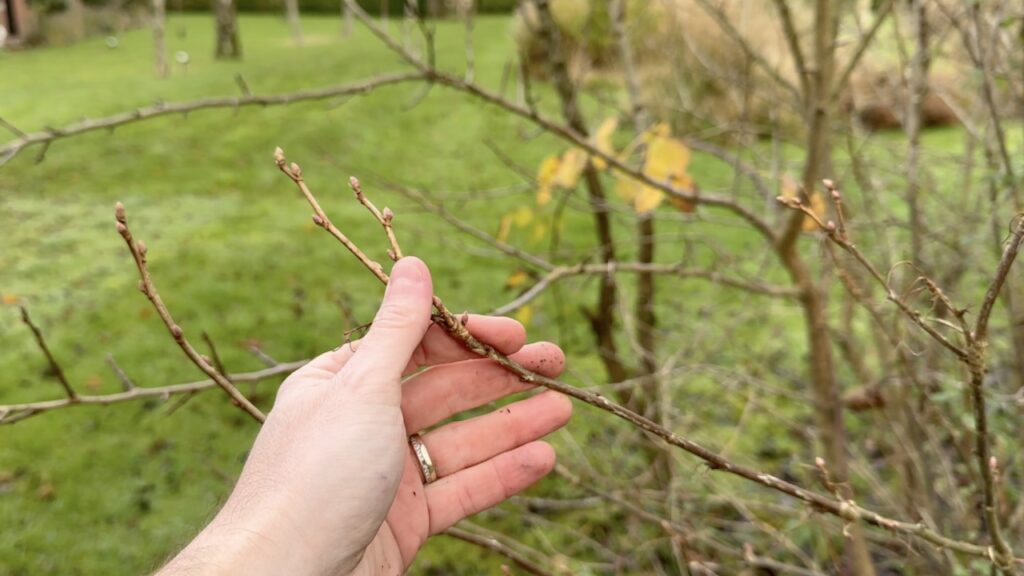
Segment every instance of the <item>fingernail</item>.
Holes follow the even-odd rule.
[[[393,266],[388,287],[388,291],[393,289],[398,290],[405,290],[412,287],[417,287],[423,284],[426,278],[424,265],[415,258],[403,258],[397,262]]]

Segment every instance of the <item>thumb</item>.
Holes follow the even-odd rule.
[[[362,340],[358,349],[343,371],[359,380],[365,380],[364,376],[374,375],[374,380],[398,381],[415,350],[419,345],[430,325],[433,290],[429,269],[422,261],[414,257],[405,257],[394,264],[382,303],[367,334]]]

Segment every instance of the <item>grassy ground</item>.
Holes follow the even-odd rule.
[[[385,88],[365,97],[261,110],[217,111],[162,119],[56,143],[39,164],[28,150],[0,172],[0,294],[29,306],[76,387],[94,393],[117,391],[119,383],[103,363],[108,352],[143,386],[197,379],[136,288],[134,267],[113,227],[112,206],[117,199],[126,202],[135,233],[147,242],[155,280],[180,324],[193,336],[208,330],[230,370],[243,371],[261,366],[244,349],[252,341],[280,360],[304,358],[337,344],[346,327],[338,301],[349,303],[360,319],[368,319],[381,290],[357,264],[309,223],[308,211],[273,165],[270,152],[279,144],[297,161],[337,222],[384,258],[378,229],[351,199],[344,182],[350,173],[362,176],[370,192],[397,211],[406,250],[428,259],[439,291],[453,308],[485,310],[514,296],[503,287],[515,265],[460,239],[445,225],[372,186],[374,178],[384,177],[446,193],[474,191],[461,213],[485,230],[496,230],[503,215],[531,201],[532,192],[482,144],[493,141],[529,167],[563,146],[490,108],[437,87],[421,100],[419,86]],[[0,429],[0,571],[4,574],[144,573],[183,544],[216,509],[241,465],[256,427],[212,392],[169,414],[170,403],[156,402],[63,411]],[[291,46],[284,23],[269,17],[242,17],[243,62],[217,62],[211,58],[213,23],[205,16],[172,17],[168,24],[170,51],[187,50],[191,63],[163,81],[152,78],[148,33],[127,33],[113,50],[98,39],[67,48],[0,55],[0,116],[28,131],[164,100],[237,93],[234,74],[241,73],[255,93],[274,93],[343,82],[401,69],[399,61],[363,32],[342,40],[338,20],[305,18],[306,47]],[[665,309],[688,309],[687,316],[662,316],[696,334],[686,345],[729,367],[751,354],[778,359],[769,369],[790,378],[801,371],[799,321],[792,306],[768,301],[748,313],[719,318],[707,303],[713,289],[691,284],[666,296]],[[0,308],[0,404],[59,396],[59,390],[12,305]],[[694,371],[687,379],[686,402],[708,402],[706,422],[680,421],[680,426],[740,456],[764,447],[761,435],[722,432],[757,419],[746,412],[750,398],[739,383],[736,397],[720,402],[720,378]],[[543,305],[530,321],[535,336],[559,340],[568,349],[575,375],[596,375],[592,350],[576,309],[580,299],[568,291],[565,306]],[[496,88],[512,51],[506,19],[481,18],[476,29],[478,79]],[[438,539],[416,567],[422,573],[487,573],[497,564],[462,545]],[[604,442],[608,427],[581,409],[560,445],[571,455],[579,443]],[[714,216],[690,229],[691,235],[714,234],[713,247],[732,252],[751,242],[726,221]],[[462,28],[442,23],[438,49],[442,65],[458,70],[462,62]],[[697,156],[692,172],[705,188],[729,188],[728,171],[719,163]],[[566,246],[583,245],[590,233],[587,221],[570,217],[563,233]],[[778,453],[800,452],[802,438],[772,433],[770,442]],[[625,453],[591,464],[612,474],[637,457]],[[541,248],[548,241],[532,239],[532,225],[513,230],[512,240]],[[932,134],[937,147],[958,146],[958,132]],[[528,540],[545,543],[513,518],[504,519]],[[273,383],[265,383],[255,396],[266,406],[273,398]],[[679,258],[685,248],[668,242],[663,259]],[[576,315],[568,330],[555,327],[559,314]],[[782,318],[782,329],[764,325],[765,313]],[[804,407],[788,407],[798,419],[808,417]],[[778,412],[765,403],[754,411]]]

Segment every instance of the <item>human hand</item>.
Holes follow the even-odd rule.
[[[426,539],[466,517],[497,504],[535,483],[552,469],[556,458],[550,445],[537,440],[567,423],[572,411],[569,399],[550,390],[479,417],[438,427],[421,435],[440,479],[424,486],[420,464],[410,448],[408,437],[455,415],[530,387],[491,361],[477,357],[431,322],[432,282],[425,264],[409,256],[395,264],[383,302],[365,338],[319,356],[287,378],[257,439],[233,492],[218,515],[195,540],[159,573],[163,576],[182,574],[292,574],[296,575],[399,574],[405,571]],[[512,319],[471,315],[467,326],[474,335],[531,370],[556,377],[564,367],[564,356],[557,346],[547,343],[525,345],[525,329]]]

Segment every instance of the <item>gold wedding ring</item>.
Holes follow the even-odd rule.
[[[409,436],[409,442],[419,463],[423,478],[424,484],[429,484],[435,482],[438,478],[435,466],[419,433]]]

